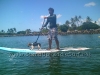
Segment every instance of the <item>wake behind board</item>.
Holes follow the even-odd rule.
[[[74,47],[66,48],[61,48],[60,50],[52,49],[51,50],[41,49],[40,50],[36,49],[30,50],[31,49],[26,49],[14,48],[1,47],[0,46],[0,50],[3,50],[13,52],[17,52],[30,53],[47,53],[61,51],[69,51],[74,50],[72,51],[84,50],[91,49],[89,48],[82,47],[78,48],[72,48]]]

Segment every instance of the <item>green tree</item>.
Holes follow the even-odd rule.
[[[67,20],[65,23],[65,25],[69,27],[70,22]]]
[[[79,26],[82,24],[82,20],[81,22],[82,17],[80,16],[78,16],[79,21],[80,25]]]
[[[78,28],[78,29],[83,30],[97,29],[100,28],[100,26],[94,23],[90,22],[84,22],[83,25]]]
[[[72,25],[72,30],[76,30],[77,27],[74,22]]]
[[[8,29],[7,33],[10,33],[10,29]]]
[[[86,22],[91,22],[93,20],[88,16],[87,15]]]
[[[18,31],[17,34],[24,34],[25,36],[26,32],[27,31]]]
[[[5,31],[3,30],[0,31],[1,33],[5,33]]]
[[[31,29],[26,29],[26,34],[29,34],[31,31]]]
[[[11,29],[8,29],[7,33],[14,33],[14,29],[13,28],[9,28]]]
[[[68,25],[67,27],[64,23],[63,25],[60,25],[59,27],[62,32],[67,32],[68,28]]]
[[[56,24],[58,28],[58,32],[62,31],[60,29],[60,24]]]
[[[71,18],[71,24],[75,23],[75,22],[74,18]]]
[[[12,27],[10,30],[11,33],[14,33],[14,31]]]
[[[83,17],[79,16],[78,19],[81,19]]]
[[[79,21],[81,22],[82,17],[80,16],[78,16]]]
[[[11,29],[8,29],[7,33],[14,33],[13,28],[9,28]]]
[[[94,23],[96,24],[98,22],[95,21]]]
[[[1,30],[0,33],[0,35],[5,35],[6,34],[4,30]]]
[[[73,30],[75,30],[77,26],[76,27],[75,20],[74,18],[71,18],[71,26]]]
[[[16,33],[16,28],[13,28],[14,33]]]
[[[10,35],[12,35],[16,33],[16,28],[11,28],[7,30],[7,34]]]
[[[74,18],[74,19],[77,25],[78,26],[79,26],[78,21],[79,23],[79,19],[76,15]]]

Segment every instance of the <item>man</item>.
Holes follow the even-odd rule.
[[[44,17],[44,19],[47,19],[46,23],[42,26],[45,27],[46,27],[49,22],[50,27],[49,25],[48,37],[49,47],[47,50],[50,50],[51,49],[52,39],[55,39],[56,44],[57,48],[55,48],[59,50],[59,42],[57,36],[57,30],[56,19],[56,15],[54,13],[54,9],[53,8],[49,8],[48,10],[50,15],[49,17]]]

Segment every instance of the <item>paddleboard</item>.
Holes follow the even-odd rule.
[[[47,53],[61,51],[69,51],[74,50],[72,51],[85,50],[89,49],[91,48],[82,47],[76,48],[70,47],[66,48],[68,47],[65,48],[61,48],[60,50],[53,49],[49,50],[43,49],[38,49],[40,50],[36,49],[30,50],[31,49],[26,49],[14,48],[1,47],[0,46],[0,50],[3,50],[13,52],[17,52],[30,53]]]

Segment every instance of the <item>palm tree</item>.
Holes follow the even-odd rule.
[[[16,28],[13,28],[13,30],[16,34]]]
[[[14,29],[13,28],[9,28],[11,29],[8,29],[7,33],[14,33]]]
[[[88,16],[87,15],[86,22],[91,22],[93,20]]]
[[[71,25],[73,30],[75,30],[77,26],[73,23],[72,25]]]
[[[82,25],[82,20],[81,22],[82,17],[80,16],[78,16],[79,21]]]
[[[26,29],[26,34],[28,34],[32,31],[30,29]]]
[[[94,23],[96,24],[98,22],[95,21]]]
[[[78,21],[79,23],[79,18],[76,16],[75,15],[74,19],[78,26],[79,26]]]
[[[74,31],[76,29],[75,20],[74,18],[71,18],[71,26]]]
[[[1,33],[5,33],[5,31],[3,30],[1,30]]]
[[[8,29],[7,33],[10,33],[10,29]]]
[[[75,22],[74,18],[71,18],[71,23],[73,24]]]
[[[14,33],[14,31],[12,27],[10,30],[10,33]]]
[[[67,25],[69,27],[70,22],[67,20],[65,23],[65,25]]]
[[[80,16],[77,18],[81,19],[83,17]]]
[[[58,28],[58,32],[60,32],[60,24],[56,24]]]

